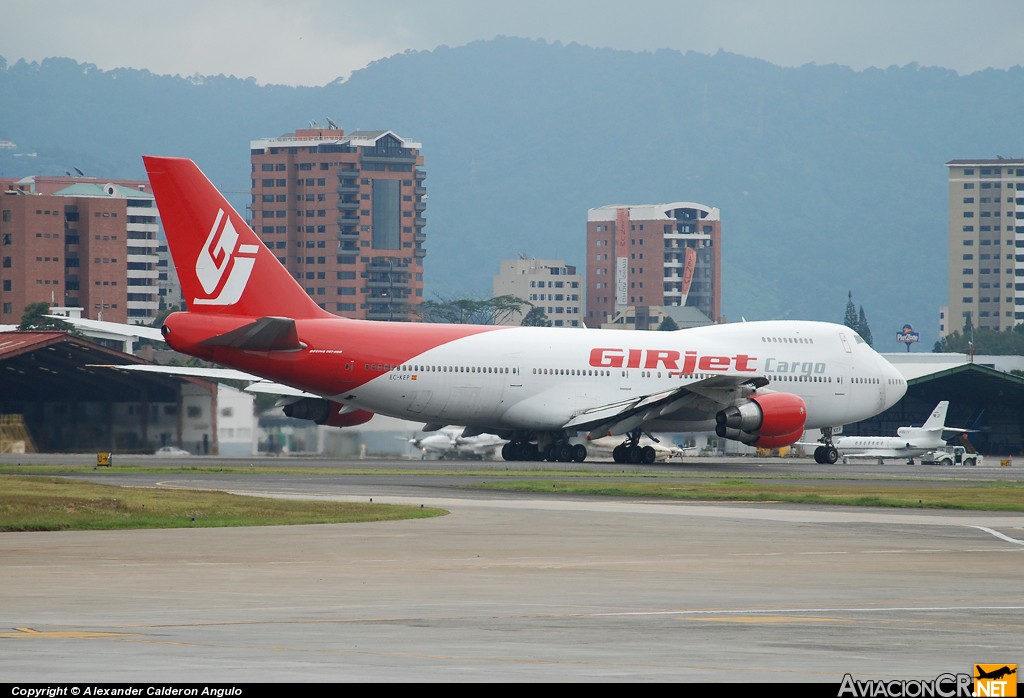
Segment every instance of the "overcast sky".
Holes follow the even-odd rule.
[[[836,63],[858,69],[913,63],[950,68],[964,74],[990,67],[1005,68],[1024,63],[1024,2],[1017,0],[863,0],[677,0],[319,0],[45,0],[0,0],[0,54],[10,64],[60,55],[103,68],[132,67],[167,75],[230,75],[255,78],[260,84],[322,85],[395,53],[455,46],[503,35],[640,51],[664,48],[713,54],[720,49],[784,66]]]

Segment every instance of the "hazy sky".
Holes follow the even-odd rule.
[[[395,53],[455,46],[503,35],[640,51],[664,48],[713,54],[720,49],[784,66],[837,63],[859,69],[914,63],[951,68],[963,74],[990,67],[1005,68],[1024,63],[1024,2],[1017,0],[831,0],[386,0],[375,2],[368,0],[103,0],[0,0],[0,53],[10,64],[60,55],[103,68],[132,67],[170,75],[230,75],[255,78],[260,84],[322,85]]]

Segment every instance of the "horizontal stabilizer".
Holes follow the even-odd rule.
[[[221,346],[254,351],[296,351],[305,347],[298,339],[295,322],[292,318],[276,317],[263,317],[254,322],[221,335],[210,338],[200,343],[206,346]]]
[[[121,365],[105,364],[87,364],[92,367],[110,368],[120,370],[153,373],[192,377],[214,380],[232,380],[256,382],[265,380],[258,376],[234,369],[211,367],[169,366],[153,364],[125,364]]]
[[[121,339],[135,338],[151,340],[163,343],[165,340],[159,328],[150,327],[141,325],[133,325],[65,316],[48,314],[45,317],[65,322],[85,332],[93,332],[101,335],[113,335]]]
[[[319,398],[320,396],[279,383],[269,381],[258,376],[234,369],[214,367],[203,367],[173,366],[150,364],[130,364],[120,365],[98,364],[88,364],[90,366],[129,371],[153,373],[199,378],[216,381],[222,380],[245,381],[249,383],[243,390],[252,393],[263,393],[296,397],[308,397]]]

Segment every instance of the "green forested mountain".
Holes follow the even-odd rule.
[[[848,291],[863,305],[879,351],[901,351],[894,334],[908,321],[922,334],[916,350],[929,350],[937,337],[938,307],[945,304],[947,188],[946,161],[962,158],[1024,157],[1024,131],[1018,126],[1024,94],[1024,69],[989,70],[969,75],[915,65],[858,71],[834,65],[785,68],[728,53],[628,52],[511,38],[395,55],[321,88],[291,88],[222,76],[172,77],[125,69],[105,71],[61,57],[34,63],[0,61],[0,139],[14,142],[17,148],[0,148],[0,177],[63,173],[76,167],[94,176],[143,178],[141,154],[192,156],[240,209],[248,203],[250,139],[279,135],[329,117],[346,129],[388,129],[422,143],[428,177],[426,285],[429,296],[488,295],[499,258],[523,254],[564,259],[583,268],[586,209],[609,204],[696,201],[722,209],[724,311],[729,319],[805,318],[842,322]]]

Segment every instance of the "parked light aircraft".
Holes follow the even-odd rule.
[[[896,437],[872,436],[844,436],[834,439],[834,445],[846,463],[849,458],[877,458],[880,464],[887,458],[906,458],[911,464],[915,457],[946,446],[945,432],[964,433],[969,430],[946,427],[945,422],[949,401],[940,401],[921,427],[908,426],[898,427]]]
[[[641,457],[640,462],[648,464],[656,462],[666,462],[676,458],[680,458],[687,452],[682,448],[675,445],[665,445],[646,435],[641,437],[637,444],[641,450]],[[587,441],[588,457],[603,458],[610,458],[618,463],[625,462],[626,456],[623,452],[625,448],[620,438],[607,436]],[[694,448],[689,451],[695,455],[698,449]]]
[[[475,459],[494,458],[508,441],[492,434],[480,434],[473,436],[462,436],[462,429],[456,428],[446,428],[424,436],[416,436],[408,440],[410,444],[420,449],[424,457],[428,455],[436,455],[439,459],[452,458],[468,458]]]
[[[465,437],[490,432],[508,440],[501,453],[506,460],[585,460],[588,448],[570,437],[620,436],[624,461],[641,462],[644,456],[638,440],[647,431],[715,431],[720,437],[766,448],[795,444],[806,428],[822,428],[830,440],[832,426],[863,420],[895,404],[907,391],[904,378],[847,326],[807,321],[761,321],[658,332],[364,321],[334,316],[317,305],[190,159],[144,157],[188,310],[167,316],[161,334],[171,348],[285,386],[294,393],[285,414],[335,426],[359,425],[376,413],[425,422],[425,432],[457,424]]]

